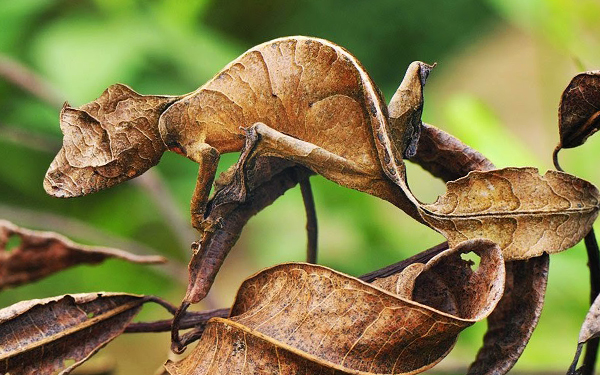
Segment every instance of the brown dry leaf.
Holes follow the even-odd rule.
[[[34,231],[19,227],[10,222],[0,219],[0,250],[0,282],[0,290],[7,287],[12,287],[38,280],[51,274],[79,264],[96,264],[110,258],[122,259],[133,263],[154,264],[167,262],[165,258],[158,256],[144,256],[132,254],[121,250],[111,248],[88,246],[75,243],[58,234],[51,232]],[[14,241],[18,241],[14,247],[6,248]]]
[[[421,134],[418,145],[417,152],[413,157],[408,160],[418,164],[434,176],[446,181],[450,181],[455,180],[466,175],[471,171],[477,170],[482,171],[495,169],[494,165],[484,156],[480,153],[444,131],[433,126],[423,123]]]
[[[525,348],[538,322],[543,305],[547,282],[549,262],[548,253],[539,257],[523,260],[512,261],[506,263],[506,275],[505,294],[494,311],[487,319],[488,327],[482,347],[479,351],[475,362],[471,364],[468,375],[505,374],[514,366]]]
[[[499,244],[506,260],[525,259],[538,256],[544,253],[555,253],[572,247],[587,234],[598,214],[599,202],[599,194],[597,188],[591,183],[562,172],[549,171],[542,177],[535,168],[506,168],[483,172],[472,172],[466,177],[447,183],[447,192],[432,204],[422,205],[420,209],[425,221],[447,238],[451,246],[467,239],[478,238],[487,238]]]
[[[120,293],[87,293],[61,296],[38,300],[24,301],[0,310],[0,367],[4,373],[41,375],[46,374],[54,374],[61,370],[60,374],[66,374],[82,363],[122,332],[141,308],[147,297]]]
[[[189,356],[178,363],[169,362],[165,365],[170,373],[182,375],[201,374],[260,373],[281,374],[301,373],[322,374],[403,374],[424,371],[439,362],[451,349],[459,332],[473,323],[486,317],[494,308],[502,295],[504,283],[504,262],[498,245],[486,240],[470,240],[433,258],[422,269],[420,273],[407,272],[407,282],[397,280],[397,284],[414,284],[414,290],[410,299],[371,285],[322,266],[303,264],[286,264],[267,269],[246,280],[240,288],[229,319],[218,318],[210,320],[199,344]],[[478,270],[472,270],[469,263],[461,258],[461,253],[476,252],[482,258]]]
[[[488,327],[482,348],[479,350],[476,361],[471,365],[469,374],[503,374],[508,372],[518,360],[538,323],[543,305],[548,276],[549,256],[543,256],[524,260],[506,262],[506,282],[504,295],[493,312],[487,319]],[[495,169],[494,165],[481,154],[447,133],[430,125],[423,124],[423,130],[419,143],[417,154],[410,160],[420,165],[435,176],[447,181],[459,178],[474,170],[487,171]]]
[[[581,145],[593,134],[600,128],[600,71],[591,71],[578,74],[571,81],[562,94],[559,110],[559,128],[560,140],[557,150],[564,148],[573,148]]]
[[[166,149],[157,126],[159,115],[179,97],[167,96],[150,96],[140,95],[125,85],[115,84],[106,89],[99,98],[78,108],[72,108],[66,102],[60,114],[60,125],[64,135],[63,146],[51,164],[44,180],[44,188],[48,194],[58,197],[73,197],[88,194],[110,187],[139,175],[151,167],[157,164]]]
[[[579,373],[575,371],[584,344],[590,340],[600,337],[600,295],[594,301],[589,310],[583,323],[579,334],[577,350],[573,361],[569,370],[568,375],[573,375]]]
[[[416,154],[420,136],[423,125],[421,119],[423,107],[423,89],[427,79],[431,71],[435,65],[429,65],[418,62],[413,62],[409,67],[401,84],[389,102],[388,109],[389,135],[392,149],[398,149],[394,155],[399,154],[406,158],[411,158]]]

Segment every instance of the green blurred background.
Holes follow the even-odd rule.
[[[79,292],[106,290],[160,295],[177,305],[184,294],[189,243],[194,237],[188,223],[189,202],[198,166],[176,155],[167,154],[151,174],[96,195],[70,200],[53,199],[44,193],[41,181],[61,141],[57,115],[64,100],[76,106],[94,99],[111,83],[122,82],[145,94],[182,94],[196,89],[230,61],[253,45],[281,36],[301,34],[325,38],[345,47],[362,62],[389,99],[412,60],[438,63],[427,84],[424,120],[448,131],[487,155],[497,166],[535,166],[544,171],[552,167],[550,155],[557,141],[557,104],[563,89],[577,71],[598,69],[600,62],[600,2],[580,0],[465,0],[443,1],[373,0],[201,0],[87,0],[0,0],[0,217],[31,228],[57,231],[83,243],[119,247],[132,251],[163,253],[171,259],[171,267],[143,267],[112,260],[95,267],[77,267],[28,286],[0,292],[0,308],[21,300]],[[404,258],[442,241],[441,236],[418,224],[387,203],[314,177],[313,182],[319,222],[319,262],[356,276]],[[585,250],[579,245],[569,251],[552,256],[547,298],[540,324],[514,373],[564,371],[572,359],[579,328],[589,305]],[[285,261],[304,260],[305,220],[299,189],[294,189],[250,221],[226,262],[208,299],[198,309],[229,306],[241,281],[261,268]],[[99,353],[88,367],[114,367],[117,374],[151,374],[168,356],[168,334],[137,334],[120,337]],[[593,138],[581,148],[560,153],[564,170],[600,184],[600,172],[592,161],[600,154],[600,140]],[[465,368],[475,355],[486,326],[481,322],[463,333],[454,351],[430,373]],[[408,165],[409,183],[420,200],[433,202],[445,186],[415,166]],[[147,307],[139,317],[144,320],[168,318],[159,308]],[[236,154],[223,157],[221,169],[235,162]]]

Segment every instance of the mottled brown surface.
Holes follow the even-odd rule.
[[[559,110],[559,126],[560,142],[556,149],[563,148],[571,148],[576,147],[584,143],[588,137],[595,133],[600,127],[600,71],[592,71],[578,74],[571,81],[563,93],[561,99]]]
[[[67,295],[39,300],[25,301],[0,310],[0,368],[3,374],[35,375],[54,374],[64,369],[64,373],[68,373],[121,333],[140,309],[145,300],[142,296],[114,293],[89,293],[83,294]]]
[[[483,319],[491,312],[502,295],[504,284],[504,263],[499,248],[488,240],[472,240],[435,257],[424,266],[419,274],[408,272],[406,277],[416,280],[411,299],[398,296],[395,290],[387,291],[321,266],[302,264],[284,264],[263,271],[245,281],[240,288],[229,319],[215,319],[210,321],[200,343],[188,357],[179,363],[168,363],[167,367],[171,374],[229,374],[234,373],[253,374],[263,372],[273,374],[309,373],[400,374],[424,371],[442,359],[452,347],[459,332],[476,321]],[[472,251],[481,256],[480,267],[475,271],[459,255]],[[432,288],[433,283],[440,288]]]
[[[139,175],[158,163],[166,148],[160,136],[157,125],[159,116],[178,97],[141,95],[124,85],[116,84],[107,88],[98,99],[75,109],[66,103],[60,113],[60,124],[63,135],[63,146],[51,164],[44,179],[44,187],[47,193],[54,196],[66,198],[84,195],[108,188]]]
[[[252,165],[251,172],[245,180],[246,184],[245,199],[239,198],[241,186],[239,173],[231,178],[236,177],[236,180],[219,188],[210,202],[206,221],[212,223],[210,230],[205,231],[199,248],[194,250],[189,264],[189,282],[184,302],[197,303],[206,296],[225,258],[239,237],[244,226],[251,217],[270,204],[289,189],[295,186],[300,180],[308,178],[313,172],[301,167],[294,167],[292,163],[281,159],[265,158],[259,158],[256,163]],[[229,179],[224,176],[218,183],[225,183]]]
[[[484,375],[506,374],[518,360],[526,346],[537,324],[542,310],[547,284],[549,261],[549,256],[545,254],[539,257],[523,260],[511,261],[506,263],[506,275],[505,294],[494,311],[487,319],[488,326],[483,345],[478,354],[476,359],[469,368],[469,375]]]
[[[506,262],[506,278],[505,293],[494,310],[487,319],[488,327],[483,344],[474,363],[470,366],[469,374],[505,374],[513,367],[520,357],[538,323],[543,306],[548,276],[549,256],[546,254],[535,258]],[[424,124],[417,153],[411,160],[417,163],[433,175],[447,181],[457,179],[466,175],[471,171],[489,171],[495,169],[494,165],[480,153],[449,134],[430,125]]]
[[[590,308],[587,314],[579,334],[579,343],[583,343],[593,338],[600,337],[600,296],[594,302]]]
[[[416,154],[408,160],[418,164],[434,176],[446,181],[450,181],[455,180],[466,175],[471,171],[477,170],[482,171],[495,169],[494,165],[484,156],[479,152],[468,146],[456,138],[442,130],[427,124],[423,124]]]
[[[506,260],[525,259],[538,256],[544,253],[554,253],[568,249],[577,243],[587,234],[598,214],[599,202],[599,193],[595,186],[588,182],[562,172],[548,171],[545,176],[540,176],[535,168],[507,168],[483,172],[472,172],[467,176],[447,184],[447,192],[433,204],[423,205],[420,209],[425,220],[448,239],[450,245],[472,238],[487,238],[499,244]]]
[[[244,143],[244,129],[260,122],[278,135],[316,147],[321,153],[302,156],[303,146],[293,142],[289,150],[274,149],[275,156],[290,159],[299,158],[305,166],[337,183],[369,193],[391,202],[420,220],[414,207],[415,201],[407,191],[404,180],[403,153],[413,154],[420,130],[423,101],[422,87],[432,67],[419,62],[412,63],[404,80],[390,104],[390,116],[378,90],[367,73],[356,59],[344,49],[326,40],[298,36],[278,39],[254,47],[229,64],[211,80],[194,92],[180,97],[141,95],[120,83],[109,87],[97,100],[75,109],[66,104],[61,113],[61,129],[64,134],[63,146],[47,173],[44,185],[49,194],[62,197],[85,195],[109,187],[138,175],[157,163],[162,153],[167,149],[177,152],[200,164],[199,175],[192,203],[192,224],[199,230],[205,230],[202,219],[220,153],[239,151]]]
[[[0,220],[0,289],[17,286],[37,280],[70,267],[80,264],[96,264],[110,258],[115,258],[137,263],[162,263],[167,260],[159,256],[142,256],[111,248],[87,246],[75,243],[64,237],[52,232],[34,231],[19,227],[5,220]],[[7,249],[10,238],[17,238],[18,242],[13,248]]]

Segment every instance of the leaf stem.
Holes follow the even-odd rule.
[[[217,309],[199,312],[186,312],[179,322],[179,328],[182,329],[196,328],[195,331],[201,326],[202,330],[208,320],[214,317],[228,317],[230,310],[229,308],[220,308],[222,309]],[[125,330],[125,333],[159,332],[166,332],[170,331],[173,323],[173,319],[166,319],[153,322],[138,322],[129,324]]]
[[[382,268],[363,275],[358,278],[361,280],[370,283],[377,279],[387,277],[400,272],[413,263],[424,263],[428,261],[436,255],[448,249],[448,242],[443,242],[404,260]]]
[[[592,304],[600,292],[600,253],[593,227],[585,237],[584,240],[588,257],[588,266],[590,270],[590,303]],[[594,374],[595,367],[597,359],[598,351],[600,344],[600,338],[596,338],[589,340],[586,344],[586,348],[581,373],[583,375],[590,375]]]
[[[567,372],[567,375],[576,375],[577,373],[577,364],[583,347],[584,343],[579,343],[577,347],[575,355],[573,360]]]
[[[307,244],[307,262],[314,264],[317,262],[317,250],[318,230],[316,213],[314,199],[309,179],[309,176],[299,182],[307,218],[306,226],[308,243]]]
[[[564,171],[561,167],[558,160],[558,154],[561,149],[561,147],[559,144],[554,150],[552,155],[553,161],[553,163],[556,169],[561,172],[565,172]]]
[[[177,310],[172,321],[171,332],[171,350],[176,354],[181,354],[185,351],[187,344],[184,344],[179,334],[180,325],[182,320],[185,315],[187,310],[190,305],[190,302],[182,302],[181,306]]]
[[[160,305],[165,308],[165,309],[174,316],[177,312],[177,307],[159,297],[155,296],[147,296],[147,301],[156,303]]]

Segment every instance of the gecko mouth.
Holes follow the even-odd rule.
[[[47,193],[52,196],[62,198],[67,198],[80,196],[86,194],[85,190],[81,186],[77,181],[89,181],[89,177],[94,173],[88,168],[77,168],[69,165],[64,155],[64,151],[61,147],[61,149],[54,160],[51,164],[45,176],[43,183],[44,188]]]

